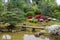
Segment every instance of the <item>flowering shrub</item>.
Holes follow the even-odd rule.
[[[39,19],[38,18],[39,22],[43,22],[43,19]]]
[[[32,19],[32,16],[28,16],[28,19]]]
[[[46,23],[50,20],[46,19],[46,21],[45,19]]]
[[[50,25],[52,26],[48,27],[48,32],[51,34],[60,35],[60,25]]]
[[[41,16],[40,18],[42,19],[46,19],[46,16]]]
[[[37,19],[41,17],[41,15],[40,14],[36,14],[35,18]]]

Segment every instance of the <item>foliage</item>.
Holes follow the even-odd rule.
[[[0,4],[0,13],[3,12],[3,6],[1,1]]]
[[[55,19],[56,18],[60,19],[60,12],[57,10],[55,10],[52,15]]]
[[[35,18],[38,19],[42,16],[38,13],[38,14],[35,15]]]
[[[40,9],[36,9],[34,10],[35,16],[37,14],[41,14],[41,10]]]
[[[31,6],[33,5],[29,4],[30,5],[26,4],[25,5],[23,9],[25,13],[31,11],[33,11],[33,8]]]
[[[54,6],[54,10],[51,16],[52,17],[56,18],[60,20],[60,7],[59,9],[60,6],[56,6],[55,8]]]
[[[32,19],[33,17],[32,16],[28,16],[28,19]]]
[[[9,4],[5,7],[7,7],[7,11],[11,11],[14,7],[12,3],[7,3]]]
[[[3,22],[6,22],[11,24],[14,25],[24,20],[24,12],[20,11],[21,12],[16,11],[18,12],[14,11],[16,12],[10,12],[2,13],[2,14],[1,18]]]
[[[55,0],[41,0],[39,5],[41,10],[42,15],[49,16],[51,16],[52,12],[53,12],[54,8],[56,5],[56,4]],[[53,1],[54,1],[54,2],[53,3]]]
[[[40,7],[39,9],[38,6],[35,1],[34,3],[33,1],[32,5],[31,9],[32,8],[35,15],[39,13],[40,15],[41,13]]]
[[[34,20],[31,22],[36,23],[38,22],[38,19],[32,19]]]
[[[8,11],[10,11],[12,9],[18,8],[24,11],[24,9],[28,7],[24,0],[10,0],[10,1],[7,6]]]
[[[27,18],[29,16],[34,16],[34,12],[29,11],[29,12],[26,13]]]
[[[11,23],[9,21],[15,20],[13,22],[17,21],[16,20],[20,21],[20,19],[23,19],[21,21],[25,18],[24,15],[27,16],[35,16],[35,14],[39,13],[43,15],[50,16],[57,18],[60,18],[59,14],[60,16],[60,11],[59,13],[60,9],[60,7],[59,9],[60,5],[59,7],[57,6],[55,0],[34,0],[33,3],[28,3],[27,0],[26,1],[24,0],[9,0],[11,1],[6,4],[8,5],[5,4],[7,8],[6,13],[2,12],[4,13],[1,12],[3,11],[2,8],[4,5],[2,7],[2,2],[0,2],[0,11],[1,15],[0,20],[3,21]],[[59,11],[54,11],[57,10]],[[54,1],[54,2],[53,3],[53,1]],[[8,11],[8,12],[7,13],[7,11]],[[20,18],[20,17],[21,17],[22,18]]]

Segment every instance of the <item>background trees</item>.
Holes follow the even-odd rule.
[[[43,14],[41,15],[48,16],[58,18],[60,17],[59,15],[60,13],[60,9],[58,5],[57,7],[57,4],[55,0],[32,0],[32,3],[28,2],[31,0],[11,0],[9,1],[5,4],[4,3],[0,2],[0,12],[1,16],[0,19],[1,21],[8,22],[13,24],[16,22],[18,22],[24,20],[24,19],[26,16],[24,18],[24,15],[30,12],[32,12],[32,15],[34,15],[38,13]],[[4,12],[4,6],[6,7]],[[1,5],[3,4],[5,5]],[[13,21],[14,23],[12,23]],[[7,10],[6,11],[6,9],[7,9]],[[2,11],[3,11],[3,12],[2,13]]]
[[[4,10],[3,13],[1,13],[1,17],[0,17],[1,19],[0,19],[2,22],[9,23],[13,25],[17,24],[17,23],[21,22],[26,19],[25,18],[24,15],[25,15],[24,11],[21,10],[19,7],[20,5],[19,6],[17,6],[18,3],[17,3],[17,0],[14,0],[13,1],[12,0],[7,3],[7,5],[3,3],[4,4],[4,7],[3,8],[4,8]],[[15,2],[16,1],[16,2]],[[20,1],[19,1],[20,2]],[[13,3],[14,2],[14,3]],[[17,4],[16,3],[17,3]],[[7,9],[7,10],[6,10]]]

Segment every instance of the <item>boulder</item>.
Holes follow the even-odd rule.
[[[48,33],[58,35],[60,35],[60,25],[51,25],[51,26],[46,29],[48,29]]]

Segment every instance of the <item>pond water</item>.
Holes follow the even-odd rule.
[[[29,35],[25,34],[24,36],[24,40],[51,40],[49,38],[42,35],[40,37],[36,37],[33,35]]]

